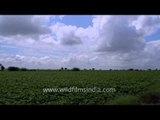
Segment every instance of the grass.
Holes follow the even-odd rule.
[[[110,101],[109,100],[108,105],[134,105],[138,104],[139,97],[138,96],[128,95],[122,95],[124,96],[119,96],[112,101]]]
[[[160,82],[160,71],[102,71],[98,71],[93,71],[9,71],[0,71],[0,105],[108,105],[112,104],[116,105],[133,104],[159,104]],[[63,92],[59,93],[54,92],[50,93],[44,93],[43,90],[45,88],[56,88],[71,87],[75,86],[79,88],[87,88],[85,87],[91,88],[95,87],[103,89],[104,88],[115,88],[117,92],[101,92],[103,93],[95,92],[91,93],[83,92],[78,93],[74,92]],[[158,96],[154,103],[150,99],[154,96]],[[147,95],[152,97],[146,97]],[[145,100],[148,99],[148,101]]]

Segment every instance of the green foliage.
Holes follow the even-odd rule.
[[[75,67],[70,70],[74,71],[80,71],[80,68]]]
[[[138,100],[139,100],[138,96],[128,95],[122,95],[124,96],[119,96],[112,101],[109,101],[108,104],[111,105],[137,105],[138,104]]]
[[[153,91],[155,92],[151,91],[150,91],[146,92],[146,93],[141,95],[139,100],[139,104],[156,104],[160,105],[160,92],[158,91]]]
[[[7,71],[4,72],[0,71],[0,105],[97,105],[120,104],[135,104],[139,104],[143,103],[143,99],[141,97],[147,98],[149,97],[143,96],[145,92],[156,89],[156,91],[160,92],[160,81],[159,83],[160,77],[160,71],[113,71],[115,70],[110,71],[100,70],[101,71],[95,70],[96,71],[89,70],[76,72],[74,71],[53,71],[27,71],[26,72],[20,71],[15,71],[11,72]],[[117,92],[96,92],[90,93],[84,92],[86,93],[78,92],[80,93],[72,92],[68,92],[54,93],[56,92],[48,93],[44,93],[43,90],[45,88],[55,88],[72,87],[74,86],[81,88],[91,88],[95,87],[103,89],[104,88],[115,88]],[[155,96],[160,94],[156,92]],[[147,100],[147,104],[149,104],[148,102]]]
[[[29,69],[25,68],[20,68],[20,71],[27,71]]]
[[[8,71],[27,71],[29,69],[25,68],[22,68],[11,66],[9,68],[8,66]],[[31,71],[32,71],[32,70],[31,69]]]
[[[5,67],[4,66],[0,66],[2,71],[6,70],[5,69]]]
[[[17,67],[12,66],[8,67],[8,71],[17,71],[21,70]]]

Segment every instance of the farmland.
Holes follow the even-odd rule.
[[[120,105],[131,104],[135,105],[152,104],[160,104],[160,71],[109,71],[97,70],[91,71],[93,70],[71,71],[46,71],[40,70],[42,71],[0,71],[0,105]],[[117,90],[114,92],[44,92],[43,89],[46,88],[60,88],[71,87],[74,86],[81,88],[91,88],[95,87],[100,88],[114,88]]]

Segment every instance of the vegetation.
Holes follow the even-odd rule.
[[[5,69],[5,67],[3,66],[1,66],[1,70],[4,71]]]
[[[74,71],[80,71],[80,68],[75,67],[70,70]]]
[[[20,68],[20,71],[27,71],[29,69],[25,68]]]
[[[11,71],[13,72],[6,71],[4,72],[0,71],[0,97],[1,97],[0,101],[0,105],[108,105],[112,104],[116,105],[125,104],[141,104],[139,105],[148,104],[160,104],[160,71],[117,71],[111,70],[113,71],[101,70],[90,70],[84,71],[82,70],[78,72],[70,71],[42,70],[37,71],[25,71],[27,72],[20,71]],[[45,88],[65,88],[72,87],[74,86],[81,88],[93,88],[95,87],[103,89],[104,88],[114,88],[117,90],[114,92],[91,92],[93,93],[87,92],[47,92],[47,93],[42,90]]]
[[[4,71],[5,69],[5,68],[1,63],[0,65],[1,71]]]
[[[8,67],[8,71],[17,71],[21,70],[17,67],[12,66]]]

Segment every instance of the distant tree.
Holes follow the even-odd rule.
[[[92,70],[95,70],[95,68],[92,68]]]
[[[151,69],[148,69],[148,71],[151,71]]]
[[[4,71],[5,67],[1,64],[0,63],[1,70]]]
[[[61,67],[60,71],[65,70],[63,69],[65,68]]]
[[[29,69],[29,71],[36,71],[36,69]]]
[[[20,68],[20,71],[27,71],[29,69],[25,68]]]
[[[135,69],[131,68],[129,69],[127,70],[129,71],[133,71]]]
[[[5,68],[2,64],[1,66],[1,70],[4,71]]]
[[[64,69],[67,70],[67,68]]]
[[[9,69],[7,70],[12,71],[17,71],[21,70],[17,67],[11,66],[7,68]]]
[[[112,71],[112,69],[109,69],[109,71]]]
[[[80,68],[75,67],[70,70],[74,71],[80,71]]]

